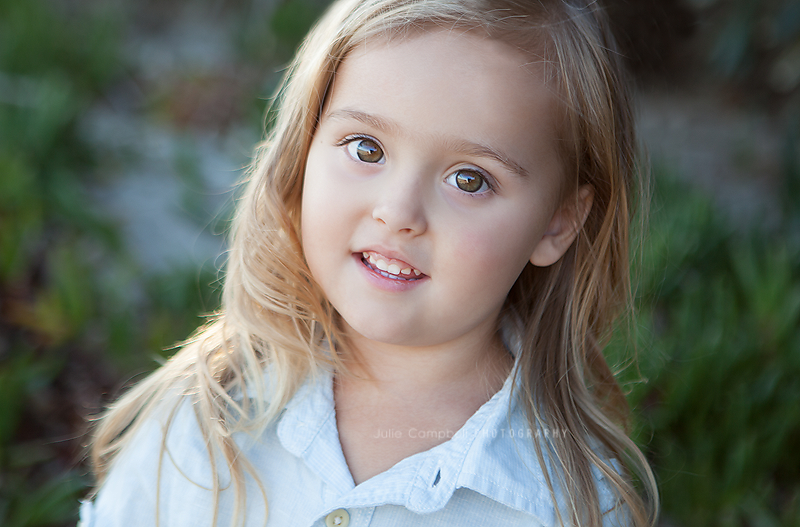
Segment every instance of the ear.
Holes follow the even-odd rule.
[[[545,233],[535,248],[530,260],[533,265],[541,267],[549,266],[557,262],[564,254],[576,238],[587,218],[593,202],[594,189],[591,185],[585,184],[578,188],[575,194],[570,194],[561,204],[555,212]]]

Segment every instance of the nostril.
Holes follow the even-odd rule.
[[[406,206],[402,206],[383,204],[375,207],[372,214],[372,218],[384,225],[393,232],[409,234],[420,234],[426,230],[427,226],[423,211],[418,203],[410,203]]]

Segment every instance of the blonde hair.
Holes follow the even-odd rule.
[[[399,36],[432,27],[474,29],[542,59],[562,109],[559,127],[563,165],[570,188],[589,183],[594,189],[594,202],[579,236],[559,263],[544,269],[528,265],[509,293],[502,316],[505,327],[513,329],[518,342],[516,395],[526,408],[530,425],[568,431],[560,442],[534,443],[541,462],[547,454],[555,466],[556,480],[547,479],[552,493],[559,487],[567,498],[567,524],[600,526],[603,518],[592,470],[599,470],[616,492],[618,506],[634,525],[653,525],[657,513],[656,483],[644,457],[625,432],[628,411],[625,398],[603,356],[602,345],[619,313],[631,304],[629,269],[629,226],[637,187],[634,126],[621,63],[604,14],[595,2],[571,0],[341,0],[333,4],[302,45],[278,93],[274,120],[265,142],[259,145],[234,221],[221,310],[164,365],[111,406],[96,425],[90,453],[100,485],[114,457],[158,406],[190,396],[206,441],[213,471],[221,459],[229,468],[237,505],[232,523],[237,524],[245,504],[245,474],[259,477],[240,453],[231,435],[239,431],[258,432],[273,422],[306,377],[323,364],[347,372],[337,353],[327,352],[323,343],[345,343],[337,314],[313,280],[300,247],[300,207],[305,161],[326,95],[338,66],[355,46],[374,36]],[[221,488],[215,476],[213,491],[217,504]],[[264,381],[264,368],[270,368],[269,386]],[[611,458],[621,465],[619,472],[611,463]]]

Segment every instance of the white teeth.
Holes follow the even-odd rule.
[[[402,275],[410,276],[413,272],[416,277],[421,276],[421,272],[411,267],[401,268],[398,264],[394,263],[389,264],[383,258],[376,258],[374,254],[366,251],[362,253],[364,260],[387,277],[396,277]]]

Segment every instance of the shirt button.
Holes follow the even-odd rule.
[[[349,524],[349,513],[344,509],[337,509],[332,512],[326,516],[325,522],[327,527],[347,527]]]

